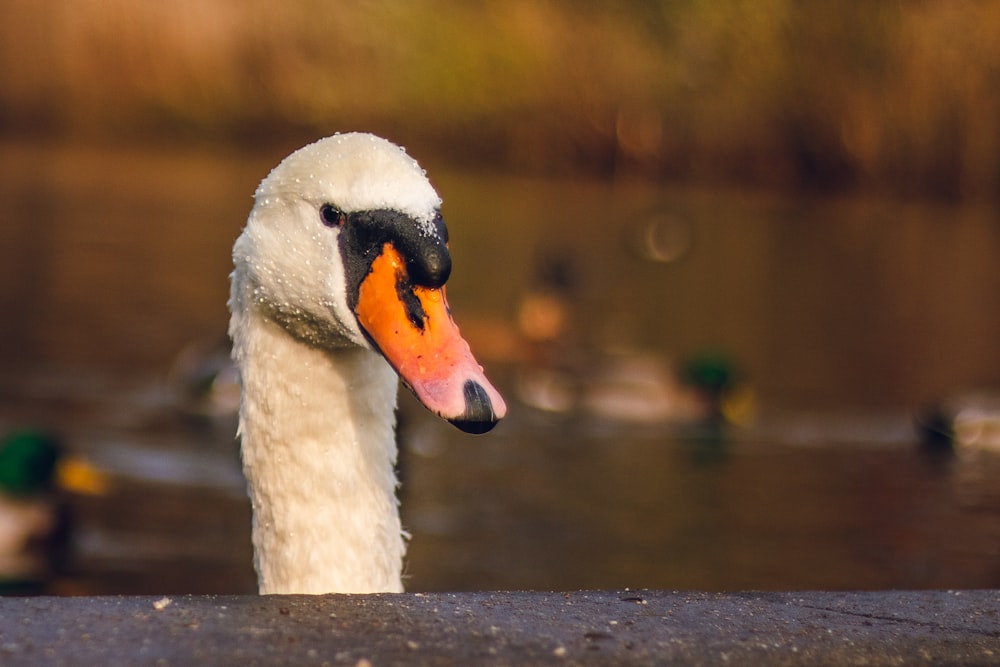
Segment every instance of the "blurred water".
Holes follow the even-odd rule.
[[[719,589],[1000,586],[1000,495],[993,485],[1000,459],[987,450],[943,455],[920,448],[912,416],[917,409],[962,388],[1000,381],[1000,310],[999,227],[993,209],[876,201],[780,198],[746,193],[653,188],[636,184],[552,183],[452,173],[423,159],[444,200],[455,264],[448,294],[462,330],[512,403],[512,416],[487,437],[471,438],[432,420],[407,397],[401,401],[404,522],[413,534],[408,562],[409,589],[644,587]],[[110,480],[104,494],[68,496],[75,528],[71,558],[49,590],[66,593],[236,592],[253,590],[247,509],[232,426],[225,394],[211,404],[191,388],[218,369],[210,352],[225,334],[230,248],[249,210],[252,190],[282,154],[102,150],[8,144],[0,152],[0,297],[0,430],[29,424],[54,430]],[[730,360],[745,384],[730,413],[740,424],[708,428],[696,422],[710,409],[675,373],[680,363],[705,353]]]
[[[415,533],[409,556],[414,586],[433,589],[654,587],[709,590],[914,588],[995,586],[1000,580],[1000,494],[994,482],[1000,470],[1000,458],[985,453],[942,459],[905,442],[886,444],[827,442],[808,445],[751,438],[726,441],[617,433],[604,436],[552,426],[501,432],[485,443],[447,442],[430,461],[415,463],[404,504],[407,523]]]

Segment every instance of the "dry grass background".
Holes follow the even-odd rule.
[[[995,198],[1000,191],[1000,4],[991,1],[801,2],[797,0],[576,2],[521,0],[372,0],[355,2],[242,0],[10,0],[0,4],[0,134],[43,137],[86,136],[102,141],[205,140],[254,144],[305,138],[341,129],[368,128],[460,164],[524,171],[869,191],[957,198]]]

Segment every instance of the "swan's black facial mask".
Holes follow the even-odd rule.
[[[405,214],[394,210],[376,209],[345,214],[345,221],[340,232],[339,243],[341,256],[346,275],[348,304],[354,311],[357,306],[359,286],[371,269],[372,263],[382,252],[385,244],[389,243],[405,258],[407,278],[413,286],[438,288],[444,285],[451,273],[451,257],[447,247],[448,235],[447,230],[439,211],[430,224],[420,224]]]
[[[340,229],[339,245],[346,276],[348,303],[369,343],[392,365],[402,380],[428,409],[467,432],[482,433],[491,429],[507,410],[503,399],[486,378],[452,319],[447,303],[444,285],[450,274],[451,260],[447,245],[447,232],[439,214],[430,224],[420,224],[397,211],[377,210],[353,213],[335,219]]]

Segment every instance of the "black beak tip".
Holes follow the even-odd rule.
[[[497,422],[495,421],[473,421],[462,419],[451,420],[452,424],[462,431],[466,433],[477,435],[486,433],[493,429]]]
[[[452,424],[464,432],[472,434],[482,434],[491,430],[496,424],[498,420],[494,412],[491,401],[484,388],[476,382],[470,380],[465,383],[463,390],[466,407],[465,413],[460,417],[449,420]]]

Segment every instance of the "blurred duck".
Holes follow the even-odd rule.
[[[300,149],[281,162],[259,186],[248,221],[233,250],[230,333],[242,383],[239,425],[244,467],[252,503],[255,560],[260,593],[400,592],[404,545],[396,498],[394,415],[399,377],[426,408],[464,431],[478,434],[490,430],[506,411],[504,401],[485,376],[451,318],[443,288],[452,268],[447,231],[440,214],[441,201],[417,163],[398,147],[375,136],[355,133],[332,136]]]
[[[184,348],[178,355],[171,370],[168,381],[176,406],[182,413],[203,418],[226,420],[235,416],[239,410],[240,390],[238,371],[231,357],[231,345],[228,339],[207,341],[197,341]]]
[[[958,449],[995,450],[1000,452],[1000,392],[981,390],[958,393],[931,406],[918,415],[917,424],[924,443],[933,447],[950,447]]]
[[[584,414],[603,421],[640,425],[659,425],[747,424],[754,415],[754,396],[727,354],[701,353],[676,364],[663,354],[620,346],[616,349],[584,349],[573,337],[575,313],[573,305],[578,299],[578,275],[571,254],[549,250],[540,254],[536,262],[531,288],[518,300],[516,342],[507,346],[505,359],[518,362],[515,386],[518,398],[527,405],[548,413],[572,415]]]
[[[44,592],[47,584],[60,570],[68,553],[70,528],[65,493],[105,495],[109,485],[106,475],[81,458],[66,455],[57,437],[44,431],[30,430],[18,430],[7,433],[0,441],[0,594],[32,594]]]
[[[51,575],[52,561],[63,544],[63,507],[56,492],[56,472],[60,449],[55,437],[30,430],[9,433],[0,442],[0,590],[7,593],[39,592],[40,588]]]
[[[658,353],[635,351],[618,351],[596,355],[596,361],[585,369],[527,367],[519,373],[516,386],[519,398],[529,405],[546,412],[587,415],[603,421],[625,424],[678,426],[718,424],[746,425],[754,416],[754,396],[749,387],[739,379],[733,364],[724,357],[716,355],[697,356],[677,365]]]

